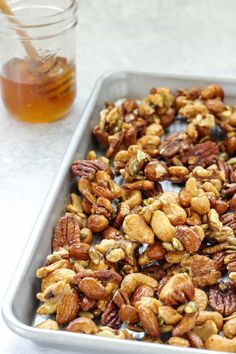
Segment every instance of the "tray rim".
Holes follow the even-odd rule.
[[[97,96],[106,80],[115,79],[117,75],[135,75],[160,78],[202,81],[226,83],[232,83],[236,84],[236,78],[220,76],[211,76],[203,75],[166,72],[150,72],[130,70],[109,70],[99,76],[94,85],[87,101],[81,113],[79,122],[73,134],[56,174],[55,178],[50,187],[47,195],[34,225],[27,240],[23,251],[19,258],[13,277],[11,279],[1,305],[2,316],[5,323],[13,332],[28,339],[41,343],[47,339],[47,344],[54,346],[55,343],[64,344],[63,339],[67,338],[73,341],[74,345],[81,340],[84,344],[88,344],[88,338],[92,339],[94,345],[105,342],[111,345],[119,345],[121,351],[123,349],[133,348],[138,345],[137,349],[150,350],[152,349],[168,351],[174,350],[177,353],[182,353],[183,348],[177,347],[169,346],[162,344],[123,340],[91,335],[65,332],[51,331],[35,328],[22,322],[16,318],[13,309],[14,301],[19,283],[27,265],[31,258],[31,252],[34,246],[40,237],[40,230],[43,228],[58,191],[65,176],[68,172],[65,167],[73,156],[76,150],[77,141],[82,138],[83,128],[92,112],[96,104]],[[190,353],[194,350],[195,354],[205,354],[209,351],[206,349],[184,348],[185,352]],[[219,353],[219,351],[210,351],[212,353]],[[68,348],[70,351],[74,348]]]

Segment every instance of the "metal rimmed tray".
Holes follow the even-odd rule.
[[[36,279],[35,272],[45,261],[47,255],[51,253],[51,240],[56,222],[64,213],[71,187],[70,166],[73,160],[85,157],[88,150],[96,148],[92,139],[91,130],[99,118],[99,112],[103,106],[104,102],[110,100],[114,101],[126,97],[140,98],[148,94],[149,90],[154,86],[170,88],[174,91],[179,88],[188,88],[196,86],[202,87],[214,82],[222,85],[224,89],[227,103],[236,102],[236,80],[232,79],[165,74],[134,72],[114,72],[104,74],[96,83],[61,165],[35,226],[26,246],[2,304],[2,311],[5,322],[15,333],[44,345],[67,350],[73,350],[92,354],[96,349],[96,353],[131,353],[142,354],[167,353],[171,354],[183,352],[183,348],[164,345],[91,336],[60,331],[48,331],[32,327],[38,303],[35,296],[39,289],[39,283]],[[205,354],[209,351],[184,347],[186,353]]]

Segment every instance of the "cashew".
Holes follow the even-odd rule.
[[[163,304],[170,305],[177,305],[177,304],[186,302],[193,299],[194,295],[194,287],[190,278],[187,273],[180,273],[171,277],[162,289],[159,295],[159,299],[165,303]]]
[[[222,227],[222,224],[219,219],[219,216],[215,209],[210,209],[210,211],[208,213],[208,218],[211,229],[218,231],[221,231]]]
[[[196,197],[198,194],[197,180],[195,178],[191,177],[187,180],[185,187],[185,190],[190,193],[191,198]]]
[[[209,182],[205,182],[202,187],[203,187],[203,188],[205,192],[209,192],[214,194],[216,198],[219,198],[219,193],[217,189],[213,184]]]
[[[210,203],[207,197],[204,195],[200,196],[194,197],[191,199],[191,205],[192,209],[198,213],[198,214],[203,215],[209,212],[210,208]]]
[[[146,129],[146,133],[144,134],[153,136],[157,137],[155,136],[160,136],[164,134],[164,131],[162,125],[157,123],[154,123],[150,124]],[[159,142],[160,144],[160,139]]]
[[[78,214],[76,215],[83,214],[82,202],[80,197],[76,194],[75,193],[71,193],[70,195],[71,199],[71,204],[67,205],[67,211],[73,213]]]
[[[167,205],[171,203],[178,205],[179,205],[179,201],[178,194],[177,194],[174,192],[163,192],[159,198],[159,199],[163,206]]]
[[[127,331],[124,329],[119,330],[115,330],[109,327],[105,326],[101,326],[100,328],[99,326],[99,332],[96,333],[97,336],[106,337],[114,338],[119,339],[133,339],[132,335]]]
[[[159,136],[155,136],[150,134],[147,135],[145,135],[138,139],[136,143],[137,143],[137,145],[144,149],[145,149],[146,146],[154,145],[152,146],[158,147],[160,144],[160,140]]]
[[[124,239],[119,240],[109,239],[103,239],[100,243],[95,246],[95,249],[101,253],[104,254],[107,252],[110,252],[115,249],[122,249],[128,257],[133,257],[133,255],[134,251],[137,246],[138,245],[132,242],[128,241],[127,241]]]
[[[142,201],[142,195],[140,190],[133,190],[129,191],[123,191],[122,197],[124,201],[123,204],[125,204],[131,209],[139,205],[141,205]]]
[[[36,325],[35,327],[42,329],[55,330],[59,330],[59,327],[56,321],[49,319],[47,320],[46,320]]]
[[[159,239],[164,242],[171,242],[173,237],[174,237],[175,231],[175,229],[170,222],[168,218],[163,212],[158,210],[159,211],[154,211],[153,214],[151,221],[151,226],[153,231],[157,237]]]
[[[189,341],[183,338],[175,336],[176,337],[171,337],[168,341],[167,343],[170,345],[177,346],[186,347],[190,347],[190,345]]]
[[[95,334],[98,332],[98,328],[94,322],[90,319],[85,317],[80,317],[70,322],[64,329],[65,330],[71,332],[83,333],[88,334]]]
[[[203,290],[196,288],[195,289],[195,295],[193,300],[195,301],[198,306],[198,307],[200,311],[204,311],[207,307],[208,303],[208,298],[206,294]]]
[[[50,273],[57,269],[62,268],[68,268],[68,261],[63,259],[60,260],[47,266],[39,268],[36,272],[36,276],[39,278],[43,278],[47,276]]]
[[[162,209],[163,211],[169,219],[172,224],[173,225],[175,226],[184,224],[186,220],[187,216],[187,215],[184,209],[176,204],[172,203],[165,205]]]
[[[135,306],[138,310],[139,307],[148,308],[156,314],[158,313],[160,306],[161,308],[162,303],[158,300],[154,298],[146,296],[143,296],[141,299],[135,302]]]
[[[211,335],[218,334],[218,330],[216,324],[212,320],[208,320],[203,324],[199,326],[195,326],[193,329],[193,332],[197,334],[201,339],[203,342],[207,340]]]
[[[126,216],[123,223],[123,227],[124,231],[127,235],[126,238],[131,241],[133,241],[139,243],[146,243],[150,244],[154,243],[154,235],[151,228],[147,225],[142,216],[135,214],[131,214]]]
[[[125,258],[125,254],[123,250],[121,248],[117,248],[112,250],[107,253],[106,258],[108,262],[115,263],[119,261],[124,259]]]
[[[172,263],[176,264],[181,263],[181,260],[182,262],[183,258],[188,257],[188,253],[183,251],[170,251],[165,254],[165,258],[168,263]]]
[[[121,289],[127,292],[128,296],[129,295],[134,292],[134,291],[138,286],[143,285],[147,285],[153,288],[156,288],[158,284],[156,280],[153,278],[148,276],[141,273],[132,273],[127,275],[126,275],[121,284]]]
[[[233,318],[229,320],[224,324],[223,330],[225,337],[230,338],[228,339],[233,339],[231,338],[236,337],[236,318]]]
[[[65,257],[65,258],[69,256],[69,251],[61,247],[59,249],[55,251],[51,254],[47,256],[47,260],[50,265],[53,265],[51,264],[56,263],[61,260]],[[41,274],[37,272],[36,271],[36,276],[41,278],[43,276],[38,276]],[[43,267],[39,269],[46,268],[48,267]],[[66,261],[68,265],[70,264],[68,263],[70,262]]]
[[[200,311],[196,323],[197,325],[201,325],[202,324],[208,320],[212,320],[216,325],[219,331],[221,331],[223,327],[223,318],[221,314],[215,311]]]
[[[96,198],[93,194],[91,183],[90,181],[84,178],[82,178],[79,180],[78,187],[79,191],[93,204],[94,203],[96,203]]]
[[[181,320],[183,316],[176,310],[169,306],[160,306],[158,309],[158,311],[159,317],[163,319],[166,324],[171,324],[169,325],[175,324]]]
[[[205,345],[205,347],[206,349],[219,351],[236,353],[236,338],[232,339],[229,339],[216,334],[211,336],[206,340]]]

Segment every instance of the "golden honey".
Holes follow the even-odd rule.
[[[31,61],[16,58],[12,59],[5,64],[2,69],[1,82],[2,99],[7,109],[16,119],[33,123],[53,122],[64,117],[69,112],[76,95],[76,88],[75,67],[64,58],[57,57],[42,64],[33,65]]]

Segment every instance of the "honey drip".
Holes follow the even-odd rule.
[[[1,78],[1,87],[3,102],[10,113],[17,119],[34,123],[51,122],[63,118],[69,112],[76,95],[76,88],[75,69],[74,65],[68,63],[66,59],[61,57],[57,57],[49,61],[39,67],[35,66],[29,61],[15,58],[10,60],[3,66]]]

